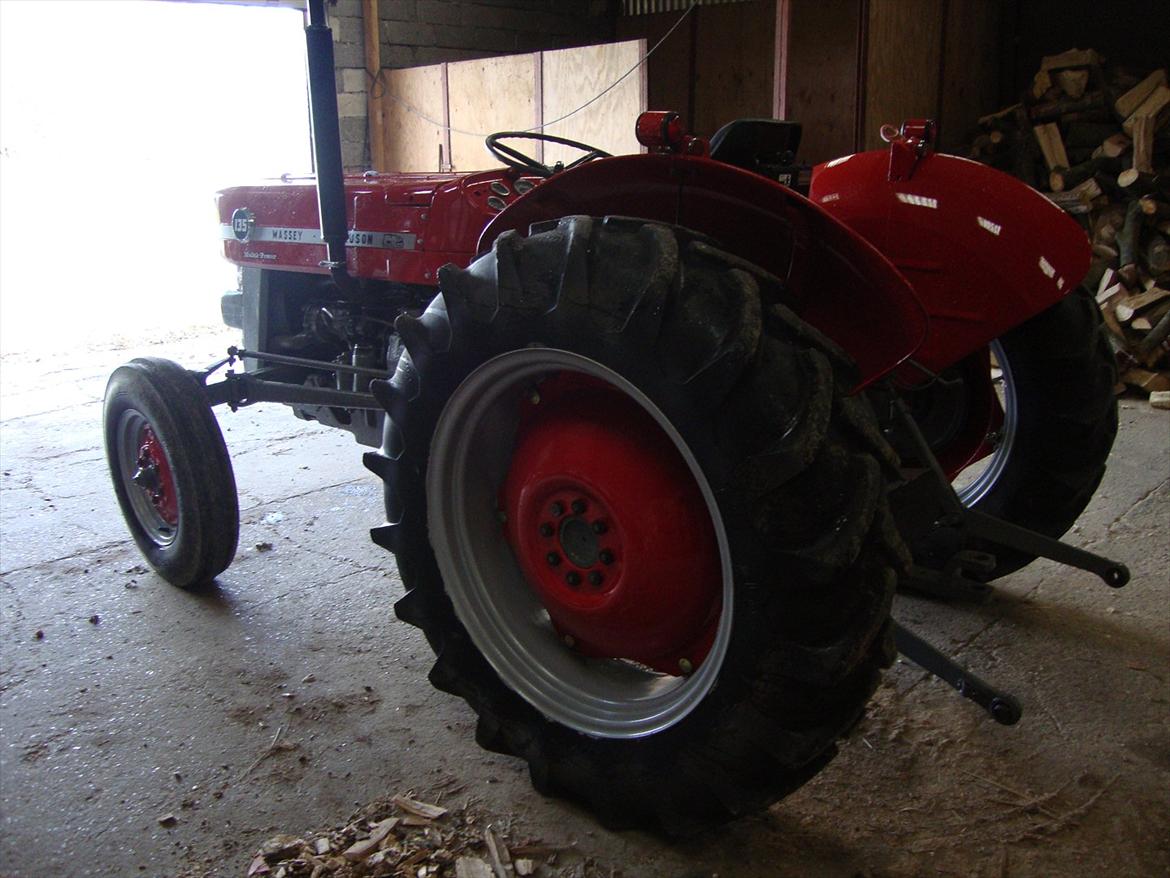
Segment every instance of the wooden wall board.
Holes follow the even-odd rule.
[[[787,49],[786,118],[802,123],[802,141],[799,153],[802,160],[817,163],[854,152],[858,97],[858,43],[862,0],[794,0],[789,5],[789,36],[785,42]]]
[[[535,64],[533,54],[492,57],[447,64],[451,128],[472,132],[532,129],[536,118],[535,95]],[[465,172],[496,166],[498,162],[487,152],[482,135],[472,136],[452,129],[452,163],[456,171]]]
[[[884,123],[899,125],[907,118],[935,118],[939,109],[939,70],[943,29],[943,5],[934,0],[870,0],[869,8],[864,119],[864,145],[868,150],[884,146],[878,131]]]
[[[998,106],[999,76],[1001,4],[979,0],[948,0],[942,56],[942,70],[939,121],[940,125],[940,144],[943,149],[955,149],[970,143],[969,131],[976,126],[979,117]]]
[[[600,93],[636,65],[645,52],[645,39],[552,51],[542,53],[542,115],[546,133],[587,143],[615,155],[636,153],[642,150],[634,134],[636,116],[647,107],[646,81],[637,69],[600,99],[575,115],[551,125],[551,121],[576,109],[592,97]],[[581,156],[582,152],[547,142],[544,146],[544,162],[550,164],[559,161],[569,162]]]
[[[442,127],[426,121],[408,108],[407,104],[434,120],[441,121],[444,116],[444,108],[441,64],[428,67],[395,69],[383,69],[382,74],[386,87],[381,99],[384,123],[384,142],[383,157],[371,156],[375,169],[387,171],[424,171],[433,172],[439,170],[439,147],[445,142]]]
[[[691,15],[698,15],[695,66],[695,116],[692,133],[708,137],[724,124],[738,118],[768,118],[772,116],[776,5],[775,0],[749,0],[745,2],[698,7]]]

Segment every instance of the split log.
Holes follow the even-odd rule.
[[[1072,49],[1053,56],[1045,56],[1042,60],[1040,69],[1034,78],[1032,88],[1032,97],[1039,99],[1053,87],[1053,78],[1050,72],[1070,68],[1098,66],[1103,59],[1095,50]]]
[[[1147,115],[1136,115],[1132,126],[1133,150],[1132,168],[1142,173],[1154,173],[1153,156],[1155,125],[1155,119]]]
[[[1170,88],[1165,85],[1159,85],[1151,93],[1125,121],[1122,125],[1123,131],[1132,137],[1135,120],[1143,116],[1148,116],[1156,119],[1170,104]],[[1161,119],[1154,127],[1160,127]]]
[[[1153,328],[1138,344],[1136,348],[1136,353],[1140,361],[1147,366],[1153,366],[1165,352],[1164,345],[1170,335],[1170,311],[1167,311]]]
[[[1120,204],[1113,204],[1100,212],[1095,219],[1092,229],[1092,242],[1113,245],[1116,239],[1117,230],[1123,225],[1125,218],[1125,207]]]
[[[1138,84],[1119,97],[1115,103],[1115,111],[1120,118],[1125,119],[1132,115],[1137,109],[1158,86],[1167,84],[1167,74],[1165,68],[1153,72]]]
[[[1090,73],[1088,69],[1076,69],[1074,70],[1062,70],[1056,74],[1056,83],[1066,95],[1074,99],[1082,98],[1089,83]]]
[[[1131,139],[1121,131],[1107,138],[1100,145],[1094,152],[1092,157],[1118,157],[1125,153],[1131,146]]]
[[[1073,100],[1062,95],[1055,100],[1037,104],[1029,109],[1029,116],[1035,124],[1056,121],[1064,117],[1083,114],[1087,119],[1105,121],[1110,119],[1103,92],[1094,91],[1077,100]]]
[[[1133,195],[1140,196],[1160,192],[1164,193],[1170,190],[1170,179],[1164,175],[1143,173],[1132,167],[1121,172],[1117,178],[1117,185],[1125,189]]]
[[[1128,322],[1133,319],[1136,314],[1143,309],[1170,297],[1170,290],[1154,287],[1152,289],[1134,296],[1127,297],[1125,301],[1117,304],[1114,311],[1119,321]]]
[[[981,128],[998,127],[1004,123],[1019,110],[1023,109],[1022,104],[1017,103],[993,113],[980,117],[978,123]]]
[[[1139,206],[1143,214],[1149,217],[1160,219],[1170,218],[1170,205],[1150,195],[1146,195],[1139,198]]]
[[[976,137],[971,146],[969,157],[975,159],[996,154],[1004,147],[1006,138],[1004,133],[997,129]]]
[[[1138,235],[1142,220],[1139,202],[1135,200],[1129,204],[1126,210],[1125,222],[1117,237],[1117,242],[1119,253],[1119,275],[1127,287],[1133,287],[1137,280],[1136,257],[1138,242]]]
[[[1152,233],[1147,237],[1144,253],[1146,267],[1150,274],[1156,277],[1170,271],[1170,245],[1160,234]]]
[[[1046,192],[1041,194],[1070,214],[1078,215],[1087,214],[1095,205],[1097,199],[1102,196],[1102,189],[1095,179],[1091,178],[1072,189],[1065,192]]]
[[[1036,141],[1040,148],[1049,171],[1059,168],[1068,168],[1070,163],[1061,136],[1059,128],[1055,123],[1048,123],[1034,126],[1033,131]]]
[[[1075,187],[1099,173],[1117,175],[1121,169],[1121,160],[1114,158],[1103,158],[1095,159],[1067,168],[1059,168],[1051,171],[1049,177],[1049,184],[1052,192],[1062,192]]]
[[[1122,381],[1128,385],[1136,387],[1148,393],[1163,392],[1170,390],[1170,373],[1160,372],[1153,372],[1137,368],[1132,368],[1121,374]]]

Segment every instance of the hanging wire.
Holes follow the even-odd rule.
[[[522,130],[523,134],[543,131],[581,112],[606,95],[642,66],[673,33],[699,4],[699,0],[691,0],[690,4],[678,19],[655,45],[648,50],[635,64],[612,83],[596,95],[575,109],[548,122]],[[404,99],[386,91],[385,68],[381,68],[375,75],[366,70],[366,74],[371,83],[371,96],[378,98],[385,96],[403,106],[406,110],[440,129],[463,135],[480,138],[489,136],[492,132],[474,132],[447,125],[430,117]],[[380,86],[380,90],[375,93],[375,88]]]

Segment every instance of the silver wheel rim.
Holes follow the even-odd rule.
[[[432,440],[426,482],[429,536],[448,595],[468,635],[505,684],[549,719],[592,736],[602,738],[636,738],[660,732],[688,716],[713,687],[730,643],[732,616],[732,572],[726,534],[714,495],[694,456],[666,416],[634,385],[602,364],[560,349],[528,348],[503,354],[479,366],[457,387],[441,414]],[[510,465],[521,396],[544,376],[563,371],[578,372],[610,383],[649,413],[679,451],[702,493],[715,531],[722,573],[722,611],[711,650],[700,666],[687,677],[668,677],[622,661],[587,659],[566,648],[557,637],[544,608],[524,578],[508,544],[500,533],[495,502]]]
[[[979,460],[959,473],[954,482],[959,499],[968,507],[976,505],[996,486],[1003,474],[1012,453],[1019,426],[1017,393],[1010,364],[999,341],[992,341],[989,346],[1001,372],[1000,379],[995,384],[1003,412],[1003,419],[995,449],[990,456]]]
[[[177,528],[166,521],[148,496],[147,491],[133,481],[133,477],[138,467],[138,456],[144,430],[151,423],[136,409],[127,409],[120,415],[115,433],[119,471],[125,493],[138,523],[147,536],[159,547],[167,547],[176,540]]]

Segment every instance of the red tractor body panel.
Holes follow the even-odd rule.
[[[784,279],[792,308],[848,351],[859,366],[862,386],[887,373],[915,351],[926,336],[926,315],[907,282],[878,250],[841,222],[790,189],[752,173],[699,156],[636,155],[595,161],[541,182],[504,170],[465,175],[393,174],[346,178],[349,271],[354,277],[434,285],[438,268],[449,261],[464,267],[501,232],[572,214],[633,216],[680,225],[709,235],[726,249]],[[318,229],[316,196],[311,182],[283,181],[223,190],[217,200],[226,257],[237,264],[324,274],[325,247]]]
[[[911,357],[934,372],[951,365],[1057,301],[1078,283],[1088,266],[1089,249],[1085,233],[1060,210],[1025,184],[973,162],[929,152],[909,153],[903,141],[888,150],[858,154],[821,165],[814,174],[810,199],[763,177],[702,156],[670,154],[633,155],[595,161],[542,181],[504,169],[470,174],[374,174],[346,179],[349,272],[353,277],[434,286],[442,264],[467,265],[501,233],[569,215],[624,215],[675,224],[707,234],[721,247],[783,279],[792,309],[843,347],[858,364],[863,387]],[[291,180],[227,189],[217,195],[226,258],[240,265],[326,274],[313,182]]]
[[[354,277],[434,286],[438,268],[451,261],[464,267],[475,255],[475,245],[484,227],[500,210],[487,202],[507,204],[517,199],[515,173],[500,170],[467,175],[441,174],[388,174],[346,177],[345,184],[348,229],[347,270]],[[329,274],[320,264],[325,257],[325,246],[320,234],[317,201],[313,178],[264,182],[259,185],[229,188],[216,194],[225,257],[236,264],[275,269]],[[250,229],[236,228],[233,219],[242,211],[249,213]]]
[[[1060,300],[1080,283],[1089,266],[1090,246],[1083,229],[1057,206],[1018,180],[973,161],[929,152],[907,156],[900,141],[887,150],[866,152],[828,162],[814,169],[810,198],[879,248],[910,281],[930,316],[930,334],[914,359],[934,372],[952,364]]]

